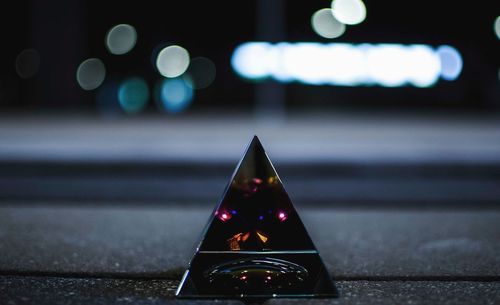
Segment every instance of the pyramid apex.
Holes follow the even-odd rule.
[[[250,145],[255,144],[262,146],[261,142],[259,138],[255,133],[250,143]]]

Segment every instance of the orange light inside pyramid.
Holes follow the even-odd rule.
[[[265,243],[267,242],[269,238],[263,234],[258,232],[256,232],[257,235],[262,242]]]

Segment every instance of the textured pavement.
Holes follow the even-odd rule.
[[[211,300],[199,301],[174,299],[173,295],[178,282],[169,280],[143,280],[60,278],[41,277],[0,277],[0,296],[9,301],[4,304],[11,305],[36,304],[42,305],[63,304],[73,305],[88,304],[98,305],[119,304],[150,305],[163,304],[167,305],[172,304],[183,305],[194,304],[198,305],[211,304],[243,304],[238,301],[215,301]],[[341,297],[334,299],[275,299],[267,301],[267,305],[278,304],[344,305],[378,304],[382,305],[393,304],[476,304],[489,305],[498,304],[499,300],[500,282],[472,282],[468,281],[454,282],[413,281],[409,282],[397,281],[340,281],[336,283]]]
[[[212,304],[207,301],[196,302],[175,300],[173,294],[212,208],[171,206],[167,208],[145,207],[88,206],[84,207],[44,206],[10,207],[5,203],[0,210],[0,299],[5,304]],[[500,301],[500,211],[491,210],[475,211],[430,211],[367,209],[304,208],[299,211],[340,291],[339,299],[309,300],[270,300],[268,304],[496,304]],[[239,302],[223,301],[228,304]]]
[[[161,208],[140,208],[96,207],[77,208],[57,207],[0,207],[0,270],[10,270],[20,272],[41,272],[51,274],[127,274],[135,276],[179,274],[187,265],[212,208],[183,208],[179,207]],[[353,210],[313,208],[299,211],[332,276],[341,278],[374,276],[379,277],[483,277],[500,276],[500,211],[433,211]]]

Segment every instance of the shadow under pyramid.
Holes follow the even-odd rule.
[[[205,229],[204,236],[195,253],[175,295],[180,298],[207,298],[260,299],[283,297],[335,297],[337,292],[323,263],[315,247],[258,138],[254,136],[232,177],[220,203],[216,208]]]

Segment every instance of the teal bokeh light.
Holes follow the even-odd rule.
[[[149,99],[150,95],[149,88],[146,82],[142,78],[134,77],[124,80],[119,88],[118,92],[118,96],[119,102],[124,112],[129,113],[135,113],[139,112],[144,109]]]
[[[159,84],[157,91],[157,97],[158,101],[167,112],[174,113],[178,113],[186,110],[193,100],[194,94],[192,86],[190,83],[190,80],[184,77],[177,77],[179,78],[166,79],[162,80]]]

